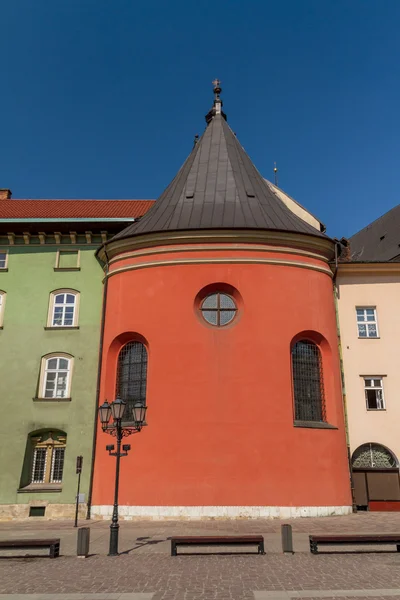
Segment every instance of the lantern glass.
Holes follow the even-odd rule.
[[[117,397],[117,398],[111,405],[111,412],[114,420],[118,420],[122,419],[124,412],[125,412],[126,402],[119,397]]]
[[[136,402],[133,407],[132,411],[133,417],[133,419],[137,428],[141,428],[143,425],[145,421],[145,419],[147,407],[141,403],[140,402]]]
[[[98,408],[99,414],[99,418],[103,429],[105,429],[108,425],[111,415],[111,409],[110,405],[107,400]]]

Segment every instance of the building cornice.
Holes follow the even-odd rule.
[[[141,258],[154,255],[174,254],[183,252],[187,253],[198,252],[209,252],[213,253],[218,252],[252,252],[284,254],[288,254],[310,258],[328,263],[328,259],[320,254],[300,249],[280,246],[253,244],[243,244],[221,245],[210,243],[212,244],[203,244],[181,245],[166,247],[156,247],[151,249],[135,250],[120,254],[109,260],[109,266],[119,261],[134,258]]]
[[[189,265],[220,264],[227,264],[231,265],[238,264],[252,264],[265,265],[286,266],[317,271],[327,275],[332,278],[333,276],[331,269],[327,266],[317,265],[311,263],[298,261],[291,261],[283,259],[278,259],[244,258],[226,258],[200,259],[196,258],[192,259],[181,259],[162,261],[145,262],[141,263],[126,265],[122,267],[111,270],[106,274],[105,279],[124,272],[156,267],[165,267]]]
[[[226,243],[236,244],[241,243],[266,245],[270,244],[309,251],[317,253],[318,257],[332,260],[334,256],[334,242],[329,238],[272,230],[195,230],[191,231],[162,232],[112,240],[98,250],[98,256],[103,262],[107,262],[120,254],[141,249],[162,246],[195,244]]]
[[[387,262],[387,263],[378,262],[370,263],[351,262],[347,263],[339,263],[338,268],[338,275],[357,274],[361,275],[364,274],[375,274],[379,275],[390,274],[400,274],[400,263]]]

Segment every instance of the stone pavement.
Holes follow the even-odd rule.
[[[120,557],[107,557],[109,534],[108,523],[104,521],[88,522],[82,521],[79,526],[91,526],[91,556],[86,559],[76,558],[76,530],[71,523],[33,519],[23,522],[0,522],[0,539],[31,537],[61,537],[61,555],[59,559],[10,557],[2,551],[0,561],[0,600],[11,600],[9,594],[35,594],[35,597],[25,596],[25,600],[117,600],[141,600],[145,598],[156,600],[283,600],[331,598],[400,600],[400,553],[387,547],[378,552],[355,553],[353,548],[346,554],[336,551],[315,556],[309,553],[307,536],[311,533],[327,533],[400,532],[400,513],[360,513],[342,517],[292,519],[295,555],[283,555],[280,548],[280,520],[141,521],[122,521],[120,531]],[[235,549],[215,554],[205,549],[189,556],[191,550],[181,549],[183,556],[171,557],[169,537],[173,535],[220,534],[233,535],[237,533],[259,533],[265,536],[266,556],[250,554],[248,549],[242,554]],[[21,600],[15,595],[12,600]]]

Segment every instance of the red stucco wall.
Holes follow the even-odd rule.
[[[323,273],[299,267],[264,264],[223,264],[213,263],[149,267],[116,274],[109,278],[100,402],[114,399],[117,356],[122,344],[134,339],[145,339],[148,350],[147,428],[129,439],[133,450],[121,462],[120,505],[175,506],[341,506],[351,504],[343,416],[335,315],[331,278]],[[294,428],[290,350],[292,339],[304,330],[321,343],[328,422],[339,428],[333,430]],[[196,308],[196,297],[203,287],[219,282],[237,289],[238,316],[231,324],[222,329],[205,324]],[[93,496],[93,505],[112,504],[115,461],[104,449],[111,439],[100,430],[97,442]],[[179,252],[167,260],[239,257],[227,248],[227,252]],[[140,262],[167,261],[165,254],[142,259],[127,258],[113,264],[112,269]],[[281,254],[252,252],[250,248],[242,257],[282,258]],[[287,255],[285,259],[327,266],[316,259]]]

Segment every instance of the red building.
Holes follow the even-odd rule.
[[[107,284],[101,378],[100,403],[119,394],[127,403],[127,421],[133,401],[147,402],[147,427],[131,439],[132,451],[121,462],[120,515],[157,517],[258,516],[311,516],[351,512],[351,500],[331,270],[328,263],[335,255],[335,242],[325,235],[319,222],[297,203],[262,178],[226,122],[217,86],[213,108],[206,117],[207,128],[175,178],[148,212],[103,246],[98,255],[104,263]],[[91,514],[111,516],[115,464],[104,448],[111,438],[98,429]]]

